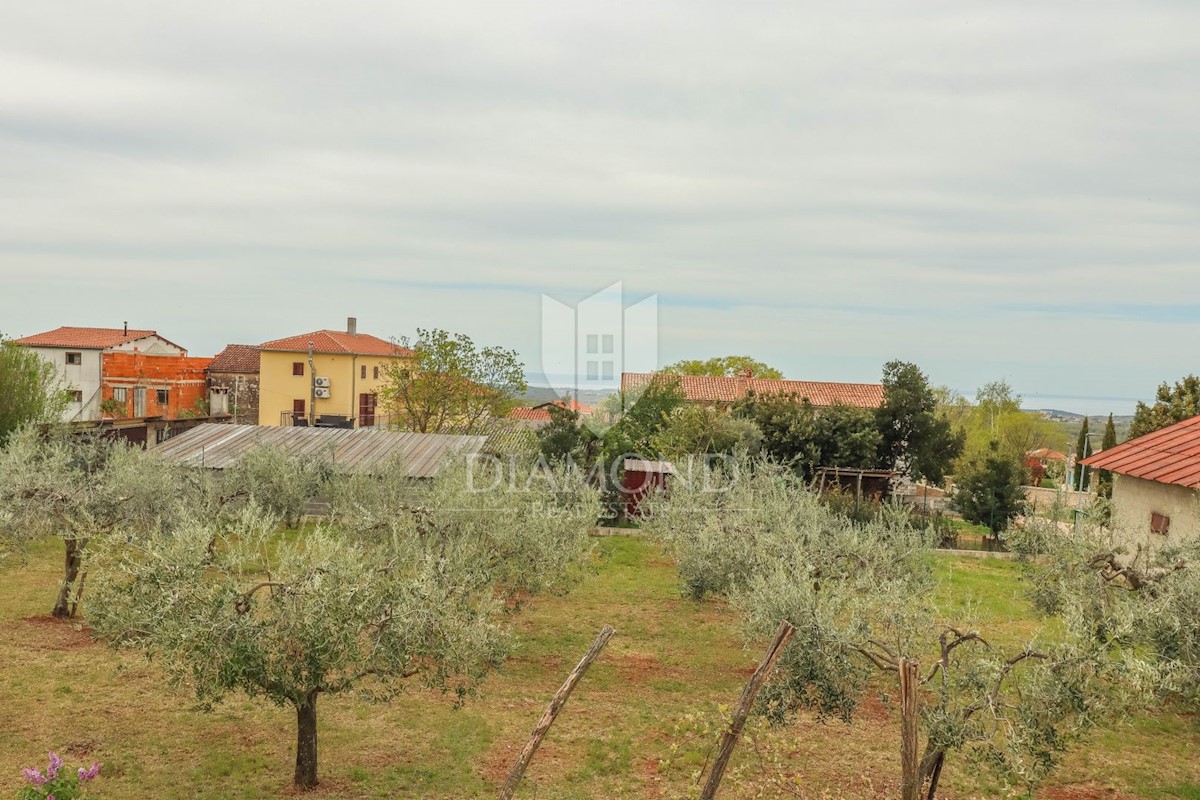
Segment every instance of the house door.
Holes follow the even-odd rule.
[[[294,399],[292,412],[293,420],[306,418],[306,401],[303,399]]]
[[[377,400],[377,396],[373,393],[364,393],[359,395],[359,427],[367,427],[374,426],[375,422],[375,412]]]

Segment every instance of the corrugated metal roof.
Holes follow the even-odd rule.
[[[205,423],[154,448],[152,452],[161,458],[178,463],[217,469],[229,467],[246,454],[260,448],[275,447],[291,455],[308,455],[327,458],[332,465],[354,471],[369,471],[397,458],[403,462],[408,478],[431,478],[450,457],[480,453],[488,437],[399,432],[370,428],[346,429],[236,425]]]
[[[1082,463],[1089,466],[1143,479],[1200,490],[1200,415],[1192,418],[1110,448],[1085,459]]]
[[[882,384],[863,384],[710,376],[674,375],[663,373],[622,373],[621,389],[626,392],[645,388],[654,380],[668,381],[677,379],[686,400],[694,402],[732,403],[745,397],[752,391],[758,395],[790,394],[809,401],[815,406],[824,407],[838,403],[866,408],[878,408],[884,402],[884,390]]]

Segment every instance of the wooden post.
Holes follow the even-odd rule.
[[[595,640],[555,694],[516,761],[510,769],[498,796],[498,800],[511,800],[524,775],[525,771],[548,731],[565,704],[577,684],[604,648],[616,631],[606,624]]]
[[[899,663],[901,722],[902,796],[903,800],[918,800],[921,789],[918,766],[918,698],[920,686],[919,663],[916,659],[900,658]]]
[[[701,795],[701,800],[713,800],[716,794],[733,751],[754,702],[763,684],[796,629],[784,619],[780,624],[772,641],[758,667],[747,683],[729,726],[723,734],[718,747],[718,752]]]

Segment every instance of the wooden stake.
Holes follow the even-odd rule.
[[[604,648],[616,631],[607,624],[555,694],[516,761],[511,767],[498,796],[498,800],[511,800],[529,764],[551,726],[569,698],[575,687]]]
[[[710,800],[714,799],[735,746],[758,694],[766,679],[796,629],[784,619],[780,624],[772,641],[758,667],[747,683],[729,726],[723,734],[718,747],[718,753],[701,795],[701,800]]]
[[[920,792],[920,785],[918,763],[918,699],[920,683],[919,662],[915,659],[900,658],[899,663],[901,722],[902,800],[918,800]]]

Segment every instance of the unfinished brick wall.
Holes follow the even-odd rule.
[[[136,352],[102,353],[102,379],[101,396],[102,412],[107,416],[130,418],[159,416],[170,419],[185,418],[207,414],[207,383],[205,371],[213,359],[167,355],[153,355]],[[139,408],[138,398],[144,391],[144,408]],[[118,406],[123,402],[117,396],[124,390],[123,414]]]

